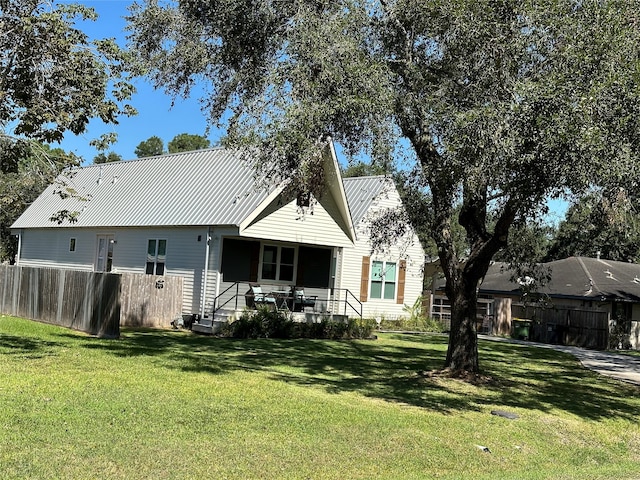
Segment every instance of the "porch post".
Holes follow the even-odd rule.
[[[221,261],[222,247],[223,239],[221,235],[215,235],[214,237],[216,245],[215,256],[216,254],[215,271],[216,269],[215,299],[220,295],[221,275]]]
[[[206,299],[207,291],[208,274],[209,264],[209,257],[211,236],[210,235],[210,227],[208,227],[207,230],[205,248],[204,270],[203,281],[203,285],[201,297],[201,305],[200,318],[203,319],[205,314]]]

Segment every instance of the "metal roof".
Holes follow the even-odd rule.
[[[54,193],[56,185],[50,185],[16,221],[11,228],[52,228],[71,225],[66,221],[61,225],[51,221],[51,216],[62,210],[81,212],[73,226],[82,227],[182,226],[191,225],[237,225],[259,205],[269,192],[256,190],[252,168],[243,161],[237,152],[220,148],[208,149],[83,167],[60,179],[66,187],[71,188],[86,200],[75,198],[62,198]]]
[[[266,198],[269,192],[256,187],[253,168],[242,159],[238,152],[222,148],[209,149],[81,167],[59,177],[57,184],[50,185],[26,210],[10,228],[103,227],[144,227],[163,226],[240,225]],[[343,178],[343,185],[354,227],[364,218],[374,200],[392,185],[389,178],[382,176]],[[80,212],[75,223],[66,221],[61,224],[51,221],[52,216],[63,210]],[[64,199],[54,192],[61,187],[74,190],[75,195]]]
[[[389,178],[381,175],[381,176],[354,177],[344,178],[343,181],[345,192],[351,213],[354,227],[356,227],[365,216],[370,207],[373,202],[385,189],[390,187]]]

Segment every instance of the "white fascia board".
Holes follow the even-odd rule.
[[[263,211],[281,194],[284,189],[284,185],[281,185],[276,188],[254,209],[240,224],[238,229],[241,236],[243,231],[250,226]]]
[[[343,183],[338,163],[334,145],[332,139],[329,142],[329,155],[326,159],[325,164],[325,168],[326,176],[329,177],[329,172],[333,173],[332,178],[327,178],[328,182],[328,186],[335,199],[337,205],[341,216],[348,230],[346,233],[351,242],[355,244],[357,237],[353,223],[351,213],[349,208]]]

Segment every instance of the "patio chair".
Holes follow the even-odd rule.
[[[309,296],[305,295],[304,289],[299,287],[293,287],[292,297],[293,299],[293,311],[304,312],[306,307],[310,307],[314,308],[317,300],[317,295]]]
[[[250,284],[250,288],[251,294],[247,297],[250,297],[253,303],[252,307],[263,306],[271,306],[276,307],[276,299],[269,294],[263,292],[261,286],[257,284]]]

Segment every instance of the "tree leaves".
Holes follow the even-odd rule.
[[[131,96],[134,90],[126,76],[127,56],[112,39],[90,41],[85,33],[74,26],[77,19],[94,20],[98,17],[92,9],[79,5],[52,5],[48,2],[31,0],[18,0],[0,3],[0,124],[7,135],[32,139],[46,143],[60,142],[67,131],[77,135],[85,132],[91,118],[98,118],[107,123],[117,123],[118,116],[136,113],[131,107],[124,104]],[[2,161],[3,171],[15,170],[16,157],[4,157]]]

